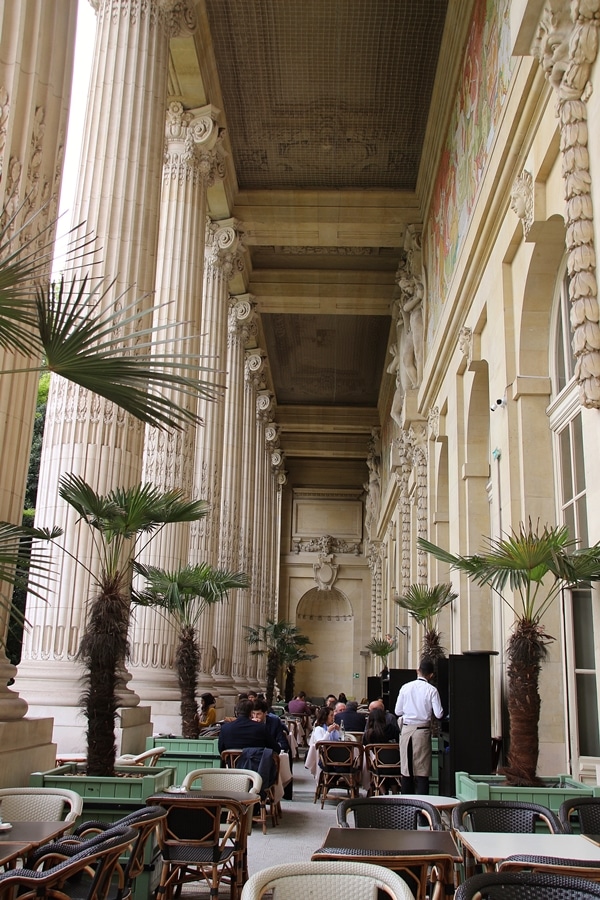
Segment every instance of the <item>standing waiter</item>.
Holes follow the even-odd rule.
[[[431,723],[432,715],[439,719],[444,715],[439,691],[430,683],[434,673],[434,666],[431,659],[423,658],[417,671],[417,679],[403,685],[399,693],[395,708],[395,714],[403,719],[400,737],[401,789],[403,794],[413,793],[416,780],[416,794],[429,794],[429,778],[431,771]]]

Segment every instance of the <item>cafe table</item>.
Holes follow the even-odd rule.
[[[433,897],[444,896],[446,885],[454,886],[454,869],[462,860],[462,856],[452,836],[448,831],[408,830],[365,828],[330,828],[322,846],[312,854],[311,860],[351,860],[356,862],[375,863],[402,873],[412,889],[417,891],[417,898],[424,898],[431,867],[436,867],[438,872]]]
[[[600,846],[583,836],[539,833],[518,833],[474,832],[467,831],[463,832],[455,832],[455,836],[476,862],[484,867],[486,871],[494,871],[497,864],[511,856],[518,855],[540,856],[597,862],[600,867]]]
[[[11,827],[7,829],[6,822],[0,831],[0,866],[12,868],[17,859],[25,859],[35,849],[61,836],[71,827],[71,823],[63,821],[27,821],[10,823]]]

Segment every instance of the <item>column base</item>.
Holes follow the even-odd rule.
[[[46,718],[28,718],[8,722],[0,721],[0,787],[29,786],[29,777],[32,771],[43,771],[54,767],[56,760],[56,744],[52,742],[53,719]]]

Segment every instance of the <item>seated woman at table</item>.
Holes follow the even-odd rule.
[[[394,743],[398,741],[399,737],[399,730],[397,726],[391,723],[386,720],[385,710],[380,708],[374,708],[369,712],[363,739],[363,747],[369,744],[390,743]]]
[[[201,707],[198,716],[198,725],[200,729],[208,728],[214,726],[217,720],[215,707],[216,703],[216,699],[211,693],[207,692],[200,695]]]
[[[334,722],[334,710],[326,706],[319,709],[310,740],[311,746],[319,741],[327,740],[331,741],[340,740],[340,726]]]

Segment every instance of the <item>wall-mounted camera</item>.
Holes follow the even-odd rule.
[[[499,398],[492,402],[490,409],[493,412],[500,408],[506,407],[507,403],[506,398]]]

